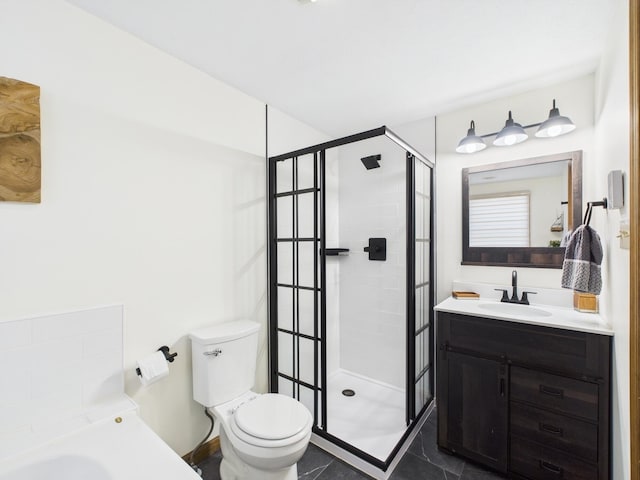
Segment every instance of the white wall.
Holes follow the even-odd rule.
[[[630,479],[630,429],[629,381],[630,377],[629,336],[629,296],[639,294],[629,291],[629,250],[621,249],[617,237],[621,221],[628,221],[629,211],[626,204],[622,209],[594,213],[592,222],[602,238],[604,247],[603,276],[603,287],[600,303],[601,313],[612,323],[615,333],[613,359],[613,397],[612,414],[613,436],[612,455],[614,479]],[[614,22],[606,44],[606,49],[596,76],[595,141],[595,151],[598,161],[593,167],[593,191],[596,198],[607,196],[607,175],[610,170],[622,170],[627,176],[629,169],[629,93],[628,2],[624,0],[611,1],[614,12]],[[625,178],[625,202],[629,201],[629,181]]]
[[[326,258],[326,310],[327,362],[326,367],[328,376],[337,371],[341,364],[341,331],[340,316],[341,294],[340,284],[341,268],[344,258],[340,256]],[[341,247],[340,234],[340,206],[341,202],[340,195],[340,147],[326,151],[325,184],[326,191],[325,204],[326,213],[325,217],[326,239],[326,247]]]
[[[283,154],[331,140],[332,138],[324,133],[309,127],[309,126],[289,116],[285,113],[272,106],[268,106],[268,156],[274,156]]]
[[[589,75],[574,80],[533,91],[484,103],[438,116],[436,136],[437,142],[436,162],[437,228],[437,302],[450,295],[452,281],[483,282],[509,285],[511,268],[462,266],[462,211],[461,174],[462,168],[576,150],[583,150],[583,201],[588,201],[602,196],[591,187],[596,174],[595,165],[602,160],[596,156],[594,149],[594,75]],[[547,118],[554,97],[562,114],[570,117],[577,127],[573,133],[550,139],[538,139],[533,135],[536,130],[529,131],[530,137],[526,142],[510,147],[487,147],[484,151],[469,155],[455,153],[455,149],[460,139],[465,136],[471,120],[475,121],[476,133],[480,135],[498,131],[503,127],[509,110],[513,112],[514,120],[523,125],[539,122]],[[520,268],[518,272],[521,286],[560,288],[561,269]],[[594,217],[603,214],[595,211]]]
[[[185,334],[196,327],[241,317],[259,321],[262,325],[256,389],[266,390],[266,335],[265,114],[264,104],[141,42],[135,38],[59,0],[0,0],[0,54],[4,75],[41,86],[42,137],[42,204],[0,203],[0,263],[5,274],[0,277],[0,321],[107,304],[125,304],[124,366],[127,393],[139,403],[144,420],[181,455],[191,450],[208,430],[201,406],[192,401],[190,347]],[[143,390],[133,372],[135,362],[166,343],[179,354],[168,378]],[[274,142],[286,145],[286,135],[310,130],[282,114],[274,122]]]

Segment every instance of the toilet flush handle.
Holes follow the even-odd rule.
[[[203,355],[208,356],[214,356],[216,357],[222,354],[222,350],[218,348],[212,351],[207,351],[203,352]]]

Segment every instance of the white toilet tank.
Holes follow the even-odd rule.
[[[238,397],[253,387],[255,377],[259,324],[255,322],[243,320],[222,323],[194,331],[189,334],[192,344],[193,392],[195,400],[206,407],[212,407],[226,402]]]

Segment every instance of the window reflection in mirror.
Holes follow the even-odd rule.
[[[568,229],[567,221],[570,195],[570,185],[568,181],[570,173],[570,160],[544,163],[474,173],[469,175],[469,247],[548,247],[555,244],[560,245]]]
[[[581,222],[581,151],[577,151],[463,169],[463,264],[545,267],[560,269],[564,255],[564,245],[570,233]]]

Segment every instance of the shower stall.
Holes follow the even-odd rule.
[[[369,131],[269,158],[269,295],[270,389],[299,399],[314,415],[314,434],[381,471],[385,472],[433,400],[433,300],[434,296],[433,227],[433,163],[384,126]]]

